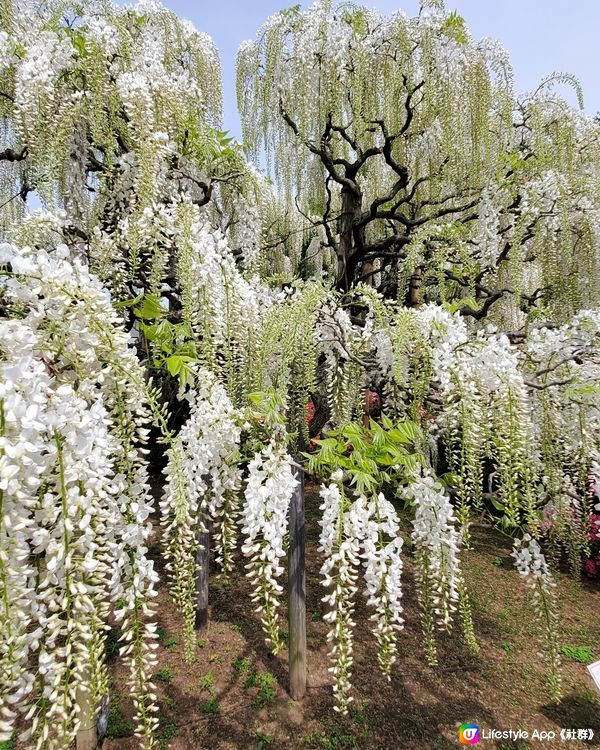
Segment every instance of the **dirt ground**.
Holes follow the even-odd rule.
[[[387,750],[442,750],[459,747],[458,726],[464,723],[478,724],[481,730],[527,730],[528,741],[481,740],[478,747],[505,750],[600,747],[600,695],[581,662],[582,647],[591,647],[593,659],[600,659],[598,616],[600,609],[600,584],[584,581],[577,586],[567,575],[559,575],[559,596],[562,618],[561,644],[571,651],[563,659],[564,698],[558,705],[550,703],[544,686],[544,662],[536,636],[538,629],[525,592],[510,558],[510,540],[489,528],[474,529],[474,550],[463,552],[464,568],[472,600],[475,627],[482,653],[475,659],[468,654],[458,633],[440,638],[439,667],[432,669],[424,661],[418,609],[410,562],[405,563],[405,628],[399,638],[399,658],[390,683],[378,671],[374,639],[368,627],[368,613],[362,599],[357,606],[353,710],[347,719],[335,714],[328,662],[322,588],[319,584],[318,527],[318,496],[307,492],[307,590],[308,690],[303,702],[292,702],[287,694],[287,656],[272,657],[265,647],[258,619],[250,604],[248,583],[240,559],[237,572],[228,583],[211,576],[211,621],[207,631],[201,633],[195,664],[184,663],[180,619],[168,597],[157,545],[152,548],[163,582],[158,600],[160,643],[156,676],[160,709],[159,750],[212,750],[301,748]],[[118,656],[111,654],[112,693],[108,732],[102,750],[132,750],[138,746],[132,735],[131,706]],[[560,741],[560,729],[593,729],[593,741]],[[534,731],[556,732],[556,739],[543,741],[530,739]],[[108,645],[115,652],[117,633],[113,633]]]

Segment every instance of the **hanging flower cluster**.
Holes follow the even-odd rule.
[[[79,216],[71,216],[87,223],[107,201],[115,209],[128,193],[110,196],[110,189],[95,202],[86,189],[86,173],[94,172],[95,179],[116,187],[126,152],[137,193],[130,207],[136,217],[150,204],[163,184],[161,179],[152,184],[157,172],[156,136],[161,133],[165,141],[177,142],[187,132],[186,154],[194,155],[210,125],[217,125],[221,114],[221,82],[218,55],[212,40],[156,2],[142,2],[127,8],[90,1],[83,4],[53,3],[43,9],[18,0],[7,5],[1,18],[3,35],[0,74],[5,94],[11,103],[9,136],[15,147],[27,149],[27,164],[41,193],[51,201],[53,185],[67,177],[61,188]],[[189,122],[199,122],[200,129],[189,128]]]
[[[343,471],[335,471],[330,484],[321,486],[320,495],[323,501],[320,508],[323,512],[319,550],[326,556],[321,571],[323,585],[332,591],[323,598],[330,608],[324,619],[332,625],[327,637],[332,646],[330,656],[333,664],[330,670],[334,677],[335,710],[345,713],[352,698],[350,694],[353,657],[354,599],[358,589],[358,577],[362,562],[366,587],[367,605],[375,609],[371,617],[378,646],[378,658],[382,673],[390,679],[391,668],[396,659],[396,634],[403,626],[401,599],[402,595],[401,581],[402,567],[401,553],[403,541],[399,534],[398,516],[392,504],[380,493],[370,498],[360,495],[353,502],[347,495],[341,482]]]
[[[470,648],[475,649],[468,600],[463,582],[459,559],[460,534],[455,527],[455,516],[448,496],[439,482],[430,475],[426,474],[411,482],[404,491],[405,496],[414,504],[415,514],[413,525],[412,540],[415,552],[417,584],[422,613],[422,621],[427,659],[431,665],[437,664],[435,629],[448,630],[452,624],[456,610],[460,608],[466,640]]]
[[[597,469],[598,442],[597,436],[600,425],[600,397],[596,385],[600,376],[598,357],[600,350],[600,317],[595,310],[584,310],[565,325],[552,329],[535,329],[527,341],[527,354],[530,368],[538,373],[538,381],[545,387],[535,393],[535,411],[539,416],[537,430],[540,447],[540,494],[545,503],[545,517],[553,516],[556,541],[567,549],[574,570],[579,567],[580,547],[583,540],[582,530],[594,503],[595,490],[593,478]]]
[[[365,502],[366,507],[356,511],[364,516],[364,538],[362,544],[362,556],[365,567],[364,577],[366,582],[367,604],[375,609],[370,619],[376,624],[374,630],[378,645],[378,659],[382,672],[389,680],[391,676],[391,668],[395,662],[397,653],[396,638],[397,633],[403,626],[401,599],[402,595],[401,578],[403,564],[400,557],[403,541],[399,534],[399,520],[395,509],[382,493]]]
[[[482,508],[484,462],[487,456],[494,463],[497,480],[497,499],[494,504],[503,511],[505,523],[512,526],[534,520],[534,497],[535,455],[532,446],[534,438],[533,411],[525,376],[525,361],[520,351],[511,343],[506,335],[496,333],[492,327],[477,333],[476,337],[469,337],[463,319],[429,304],[415,314],[431,350],[434,380],[438,383],[443,403],[440,423],[446,433],[451,467],[456,472],[460,522],[467,542],[469,508]]]
[[[259,314],[263,300],[238,269],[231,251],[224,236],[203,221],[198,209],[184,201],[174,207],[175,221],[174,245],[177,249],[177,272],[182,286],[182,319],[189,321],[197,337],[201,360],[212,370],[220,373],[231,397],[237,399],[248,390],[248,383],[245,379],[259,332]]]
[[[202,368],[196,368],[194,384],[184,397],[190,402],[190,416],[167,451],[168,463],[165,469],[166,482],[163,499],[160,504],[162,516],[164,552],[171,581],[172,595],[184,618],[185,655],[188,660],[193,660],[196,642],[195,627],[195,599],[199,535],[210,531],[214,540],[217,560],[225,574],[229,574],[233,565],[233,554],[236,544],[236,520],[238,512],[238,494],[241,482],[238,468],[240,435],[237,415],[223,387],[212,373]]]
[[[315,348],[314,335],[320,304],[329,292],[319,283],[311,282],[304,284],[300,281],[292,288],[288,288],[269,299],[261,301],[260,331],[256,343],[256,354],[248,362],[250,381],[256,390],[272,387],[279,393],[286,404],[287,412],[286,416],[289,431],[298,435],[297,441],[303,439],[306,445],[309,437],[306,415],[306,405],[317,388],[318,353]]]
[[[350,513],[351,502],[346,496],[340,483],[341,476],[333,475],[334,482],[327,486],[322,486],[320,492],[323,502],[320,508],[322,514],[319,551],[325,556],[325,561],[321,568],[322,584],[332,589],[331,593],[323,598],[330,608],[324,619],[332,625],[327,637],[332,646],[330,653],[333,665],[330,669],[334,678],[335,709],[345,714],[352,699],[350,693],[353,661],[354,596],[358,590],[357,583],[360,560],[360,546]]]
[[[559,624],[559,617],[555,589],[556,585],[538,542],[527,533],[520,539],[515,540],[513,554],[517,570],[532,593],[532,602],[537,614],[543,634],[549,666],[549,672],[547,680],[550,694],[554,700],[559,700],[561,695]]]
[[[16,722],[24,728],[22,738],[31,747],[69,748],[81,721],[79,696],[86,694],[95,709],[106,694],[105,637],[109,612],[120,622],[122,651],[130,670],[130,683],[137,714],[136,732],[145,748],[154,747],[153,734],[156,724],[152,682],[154,625],[150,621],[156,575],[146,553],[151,505],[143,447],[146,437],[147,408],[144,402],[143,376],[126,336],[99,283],[79,263],[69,263],[64,245],[53,251],[22,249],[0,245],[0,265],[4,270],[0,301],[5,318],[0,318],[0,575],[4,601],[0,610],[0,688],[3,698],[0,716],[0,739],[9,740]]]
[[[351,420],[353,412],[360,400],[365,376],[360,357],[369,346],[373,327],[372,315],[368,316],[363,328],[352,324],[350,314],[334,297],[324,301],[319,310],[314,334],[319,352],[324,355],[324,367],[326,371],[326,384],[330,416],[333,424],[343,424]]]
[[[261,452],[256,454],[249,464],[240,522],[244,539],[242,551],[249,560],[247,566],[248,576],[254,587],[252,599],[261,615],[264,632],[274,654],[278,653],[283,647],[278,617],[279,597],[283,590],[278,580],[285,571],[281,561],[285,554],[285,539],[287,531],[288,511],[292,495],[298,483],[293,473],[290,458],[280,441],[272,439]]]
[[[153,0],[122,8],[109,2],[0,2],[0,115],[5,143],[0,158],[0,233],[26,250],[0,245],[0,580],[7,596],[0,606],[0,694],[10,696],[1,710],[0,739],[26,723],[26,742],[64,748],[79,722],[77,684],[97,702],[107,692],[102,640],[112,603],[120,620],[143,743],[152,747],[152,601],[155,576],[147,556],[150,505],[144,452],[149,405],[169,446],[162,520],[172,591],[186,622],[186,658],[193,655],[197,537],[211,526],[219,563],[229,573],[240,522],[255,600],[274,651],[282,647],[277,614],[288,504],[296,484],[282,429],[252,449],[243,506],[239,508],[239,413],[257,391],[272,389],[284,406],[290,445],[309,442],[306,403],[316,403],[315,422],[345,425],[363,414],[363,388],[378,388],[382,419],[410,417],[424,429],[406,440],[433,467],[441,447],[455,484],[456,512],[443,486],[430,474],[413,478],[405,492],[415,509],[413,533],[428,659],[436,662],[434,630],[449,627],[458,610],[469,646],[475,648],[468,600],[458,560],[459,525],[467,542],[470,512],[492,506],[506,525],[544,532],[551,563],[566,549],[574,570],[586,546],[590,514],[600,494],[600,316],[600,215],[597,186],[600,126],[549,91],[551,83],[576,83],[556,75],[519,101],[513,96],[510,64],[499,44],[473,41],[462,19],[432,0],[416,18],[319,0],[306,12],[297,7],[275,14],[238,54],[238,97],[249,154],[274,169],[275,185],[246,163],[242,150],[220,128],[221,102],[219,62],[213,42]],[[401,625],[401,539],[394,507],[371,485],[350,498],[337,474],[322,491],[324,567],[338,709],[346,712],[350,698],[354,598],[362,570],[382,669],[389,677]],[[153,358],[160,332],[168,331],[194,380],[189,391],[190,418],[176,438],[109,301],[118,304],[150,366],[158,370],[173,353]],[[544,604],[552,582],[537,542],[526,537],[516,560]],[[23,217],[30,189],[62,213]],[[408,467],[407,450],[386,474],[385,482]],[[386,442],[377,424],[363,443]],[[157,303],[146,318],[148,295]]]

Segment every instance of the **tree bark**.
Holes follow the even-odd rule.
[[[195,626],[197,630],[203,630],[207,628],[209,620],[208,601],[209,603],[209,563],[210,535],[207,530],[206,532],[199,532],[197,536],[198,546],[196,557],[197,572],[196,573],[196,593],[197,597],[196,610]]]
[[[422,267],[418,266],[410,278],[409,283],[408,306],[412,308],[420,306],[422,301]]]
[[[357,185],[355,189],[344,186],[341,191],[342,207],[340,221],[340,229],[338,251],[338,287],[346,292],[351,287],[354,281],[354,275],[359,259],[356,251],[354,229],[361,212],[362,197]]]
[[[288,559],[288,608],[289,630],[289,661],[290,695],[293,700],[302,700],[306,691],[306,595],[305,572],[305,521],[304,498],[304,473],[301,468],[292,467],[299,484],[294,491],[290,506],[289,526],[290,536]]]

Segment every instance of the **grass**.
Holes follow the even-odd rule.
[[[213,673],[209,671],[204,676],[200,678],[199,682],[199,686],[201,690],[206,691],[212,694],[215,684],[215,679]]]
[[[593,650],[591,647],[583,646],[575,646],[563,645],[560,649],[561,653],[572,661],[584,664],[589,663],[593,661]]]
[[[158,730],[156,734],[156,738],[158,741],[158,746],[159,750],[168,750],[169,742],[177,735],[177,723],[175,719],[170,718],[165,720],[160,721]]]
[[[358,747],[358,742],[355,736],[347,733],[337,725],[330,725],[325,732],[312,732],[306,738],[309,747],[321,750],[356,750]]]
[[[162,667],[154,674],[154,678],[158,681],[167,683],[171,681],[174,676],[172,670],[168,667]]]
[[[258,672],[255,666],[249,658],[245,657],[238,657],[232,661],[233,668],[237,671],[245,688],[258,688],[258,692],[252,701],[252,705],[257,708],[262,708],[275,703],[277,682],[274,676],[267,672]]]
[[[365,707],[357,707],[355,706],[351,708],[351,715],[354,720],[360,725],[366,725],[368,722],[368,709]]]
[[[162,628],[157,629],[157,636],[160,643],[163,647],[170,651],[174,651],[176,646],[178,645],[178,639],[172,636],[168,636],[167,631]]]
[[[119,653],[121,633],[117,630],[111,629],[106,636],[105,647],[106,654],[108,657],[115,656]]]
[[[246,657],[236,657],[232,663],[233,668],[239,675],[245,688],[250,687],[254,678],[256,670],[251,660]]]
[[[266,747],[274,742],[274,736],[266,734],[260,731],[254,732],[254,737],[256,741],[256,746],[257,750],[262,750]]]
[[[121,702],[121,697],[120,693],[113,684],[110,689],[110,696],[106,734],[107,739],[115,739],[131,735],[134,729],[133,723],[127,719],[123,710]]]
[[[203,714],[214,715],[218,714],[220,711],[220,706],[219,701],[215,698],[210,698],[201,704],[200,710]]]
[[[267,672],[256,674],[255,678],[252,684],[253,687],[257,687],[259,690],[252,702],[255,707],[262,708],[275,703],[277,681],[274,676]]]

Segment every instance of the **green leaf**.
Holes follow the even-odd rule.
[[[143,295],[138,295],[137,297],[122,301],[114,303],[115,309],[123,309],[130,308],[137,304],[143,300]]]
[[[468,37],[467,28],[464,20],[455,10],[449,14],[440,30],[442,34],[452,38],[460,44],[464,45],[468,43]]]
[[[194,371],[189,365],[189,363],[197,361],[195,358],[186,356],[176,355],[172,355],[165,360],[165,364],[169,373],[174,377],[178,376],[182,386],[185,386],[194,377]]]
[[[444,487],[448,489],[456,486],[457,481],[457,477],[456,473],[452,472],[447,472],[442,475],[438,475],[438,480]]]
[[[451,303],[447,303],[443,305],[445,309],[449,312],[453,314],[457,312],[463,308],[466,308],[473,311],[477,311],[479,308],[477,301],[472,297],[466,297]]]
[[[195,344],[192,342],[187,342],[180,347],[176,352],[179,356],[191,359],[197,359],[197,352]]]
[[[76,32],[73,36],[72,42],[73,46],[81,58],[87,54],[86,45],[86,40],[84,35],[80,32]]]
[[[499,511],[504,512],[505,510],[505,504],[498,500],[494,498],[490,498],[490,501],[494,508]]]
[[[382,413],[381,418],[382,426],[387,430],[391,429],[393,426],[393,421],[386,415]]]
[[[142,304],[133,310],[136,317],[147,320],[152,320],[164,316],[166,311],[161,307],[159,298],[154,295],[149,294],[144,296]]]
[[[179,375],[184,364],[184,362],[182,358],[176,355],[174,355],[169,357],[165,360],[165,364],[170,375],[174,377]]]
[[[388,432],[389,436],[394,442],[407,445],[414,445],[418,440],[420,435],[419,428],[412,422],[404,422],[399,424]]]

